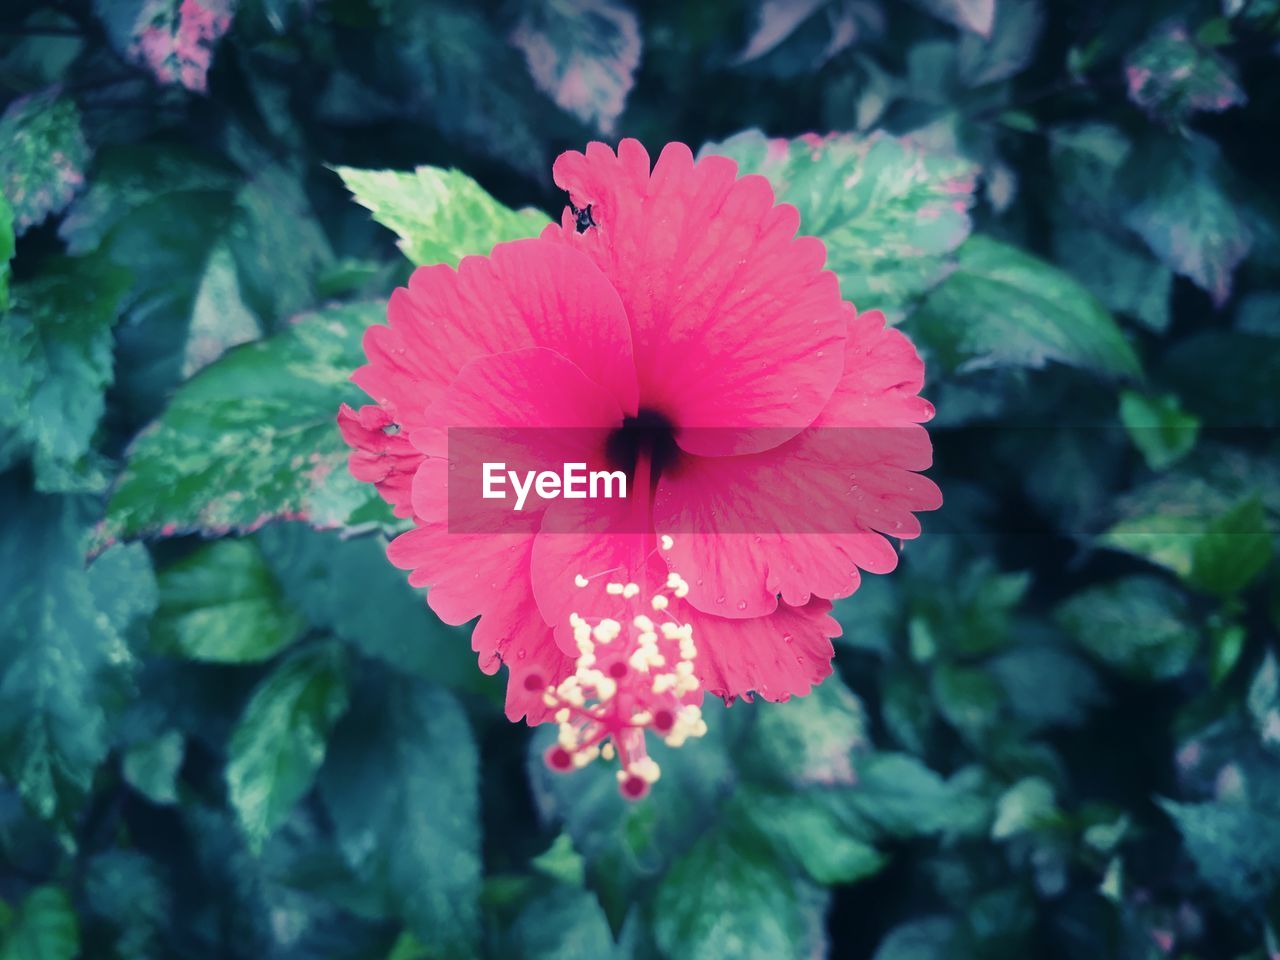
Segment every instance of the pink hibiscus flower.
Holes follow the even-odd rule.
[[[738,177],[735,162],[714,155],[696,161],[684,144],[668,144],[654,166],[638,141],[623,140],[615,153],[600,142],[557,158],[553,175],[572,203],[538,238],[497,245],[488,257],[466,257],[457,267],[423,266],[390,298],[387,326],[371,327],[363,341],[369,362],[352,377],[376,403],[338,415],[356,478],[370,482],[414,528],[394,540],[388,552],[446,623],[476,622],[472,637],[483,671],[508,666],[507,716],[561,722],[561,737],[547,761],[559,769],[618,752],[623,793],[638,796],[657,773],[643,751],[646,728],[675,743],[703,730],[696,706],[704,690],[728,700],[755,694],[775,702],[806,693],[831,672],[832,638],[840,633],[829,601],[855,592],[862,572],[887,573],[897,564],[893,543],[920,534],[916,513],[941,505],[937,487],[918,473],[931,463],[921,359],[905,336],[842,300],[820,239],[798,235],[799,215],[759,176]],[[623,473],[629,481],[626,500],[531,498],[523,510],[485,527],[496,506],[481,500],[473,463],[459,471],[461,437],[486,437],[488,459],[553,467],[572,462]]]

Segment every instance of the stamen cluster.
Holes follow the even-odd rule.
[[[556,685],[545,687],[543,702],[553,709],[558,728],[558,740],[543,756],[550,768],[563,773],[586,766],[597,758],[619,761],[617,776],[621,793],[630,800],[642,798],[661,774],[657,763],[648,755],[646,737],[651,731],[670,747],[680,747],[688,738],[704,736],[707,729],[699,708],[700,686],[694,667],[697,653],[691,624],[681,623],[669,611],[671,598],[684,598],[690,587],[678,573],[670,573],[664,586],[644,600],[640,586],[633,582],[606,582],[604,593],[620,606],[613,617],[588,618],[573,613],[569,618],[578,652],[574,673]],[[575,576],[576,586],[586,589],[594,577]],[[671,539],[663,536],[662,549],[670,549]],[[541,679],[530,677],[530,684],[542,684]]]

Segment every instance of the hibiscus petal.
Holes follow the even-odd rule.
[[[563,502],[555,504],[544,517],[542,530],[535,539],[531,560],[531,575],[534,595],[543,619],[554,627],[560,648],[569,654],[576,651],[569,622],[571,613],[599,616],[616,616],[616,611],[600,609],[598,602],[590,609],[584,609],[584,590],[575,583],[575,577],[580,575],[597,582],[638,583],[644,597],[650,597],[665,585],[668,569],[658,555],[657,542],[653,534],[636,532],[640,527],[628,513],[632,505],[624,501],[597,501],[574,505]]]
[[[547,347],[570,359],[590,379],[609,390],[619,406],[630,414],[636,407],[636,385],[630,333],[621,302],[609,282],[587,257],[561,244],[531,238],[497,245],[488,257],[464,257],[456,271],[445,264],[420,268],[413,274],[408,287],[395,290],[388,305],[389,326],[373,326],[365,333],[364,348],[370,362],[351,378],[402,425],[410,429],[423,425],[425,411],[438,400],[467,363],[483,356],[534,347]]]
[[[706,691],[722,698],[733,698],[755,693],[767,700],[776,702],[807,694],[817,684],[831,674],[834,651],[829,638],[841,635],[841,627],[829,614],[832,605],[824,600],[814,600],[802,606],[781,605],[771,615],[745,620],[728,620],[684,607],[687,621],[693,625],[693,636],[698,652],[695,669]]]
[[[338,416],[338,424],[344,439],[353,449],[349,459],[349,468],[353,477],[359,481],[373,483],[383,499],[392,505],[398,517],[412,516],[411,497],[413,477],[424,456],[412,446],[405,432],[398,430],[387,412],[375,405],[365,405],[357,412],[345,403],[341,405]]]
[[[886,537],[902,540],[917,537],[922,529],[915,514],[941,505],[941,494],[933,482],[915,472],[931,465],[930,438],[917,421],[927,419],[933,408],[916,395],[922,383],[922,364],[912,345],[898,331],[885,329],[882,314],[866,313],[851,322],[844,375],[829,404],[812,427],[779,448],[748,456],[711,458],[689,457],[660,480],[654,506],[655,529],[674,538],[670,561],[675,569],[698,571],[688,599],[696,608],[724,617],[758,617],[775,609],[778,595],[792,605],[806,604],[812,596],[835,598],[850,595],[860,584],[860,570],[885,574],[895,568],[898,555]]]
[[[585,153],[562,153],[554,167],[555,179],[579,210],[590,206],[592,225],[579,234],[576,215],[567,210],[561,226],[550,226],[543,234],[585,251],[611,281],[623,301],[632,328],[641,407],[658,410],[676,425],[682,448],[706,456],[750,452],[777,446],[812,422],[829,398],[840,376],[846,319],[835,275],[823,269],[826,249],[816,237],[796,237],[800,217],[791,205],[777,205],[769,182],[758,175],[736,178],[737,166],[725,157],[708,157],[696,162],[684,144],[668,144],[650,174],[648,154],[635,140],[623,140],[616,155],[602,144],[592,143]]]
[[[559,682],[573,670],[573,661],[557,650],[549,629],[539,615],[530,588],[528,572],[533,538],[527,534],[450,534],[440,525],[424,525],[400,535],[388,547],[388,557],[396,566],[413,571],[409,581],[416,586],[428,586],[428,604],[443,621],[457,626],[479,616],[471,637],[483,673],[494,674],[503,663],[508,667],[507,716],[514,721],[525,715],[531,724],[542,722],[547,712],[540,695],[547,684]]]
[[[528,471],[561,471],[566,463],[582,463],[591,469],[602,468],[607,436],[621,424],[623,415],[610,391],[590,380],[574,363],[557,353],[542,347],[483,357],[466,365],[428,416],[432,425],[412,431],[413,446],[429,457],[420,466],[413,485],[414,511],[426,522],[448,522],[451,530],[465,532],[504,532],[516,525],[532,530],[545,503],[532,492],[520,511],[515,511],[513,491],[504,484],[505,500],[484,499],[484,464],[493,463],[524,476]]]
[[[906,424],[922,424],[934,417],[933,405],[918,395],[923,386],[924,364],[911,341],[899,330],[886,328],[884,314],[878,310],[869,310],[852,317],[848,323],[842,376],[827,405],[815,422],[815,426],[903,428]],[[928,468],[930,446],[924,431],[903,429],[902,433],[922,440],[926,458],[916,469]]]

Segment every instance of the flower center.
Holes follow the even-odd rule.
[[[675,426],[665,414],[649,408],[641,408],[635,416],[625,418],[621,426],[611,433],[606,443],[606,454],[611,468],[622,470],[634,480],[637,465],[642,459],[648,462],[650,485],[655,485],[663,470],[671,468],[678,457],[679,449],[675,440]]]
[[[617,777],[620,791],[629,799],[640,799],[660,775],[658,764],[648,755],[646,735],[652,733],[672,748],[681,746],[686,740],[703,736],[707,729],[699,708],[700,684],[695,672],[696,648],[691,624],[681,623],[670,601],[687,597],[689,586],[678,573],[669,572],[666,583],[648,598],[636,582],[606,582],[604,600],[595,602],[612,607],[613,616],[585,618],[573,613],[570,619],[579,653],[574,672],[557,684],[547,685],[542,677],[530,673],[525,682],[527,690],[543,689],[543,702],[553,709],[559,732],[557,740],[544,754],[544,761],[554,771],[569,772],[600,758],[618,761]],[[611,570],[590,578],[577,574],[575,584],[582,589]],[[670,550],[673,541],[664,535],[660,541],[662,550]]]

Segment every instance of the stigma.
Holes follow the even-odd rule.
[[[680,622],[672,611],[671,600],[688,594],[688,585],[679,574],[671,573],[662,587],[648,597],[635,582],[607,582],[599,604],[610,616],[586,617],[573,613],[569,618],[577,653],[574,672],[558,683],[543,688],[543,702],[553,710],[558,729],[556,742],[543,754],[549,768],[566,774],[596,761],[617,763],[618,788],[625,798],[641,799],[662,774],[658,764],[648,753],[648,737],[655,736],[670,747],[681,747],[688,739],[701,737],[708,731],[699,706],[701,692],[695,666],[697,654],[692,625]],[[592,579],[578,574],[574,583],[585,590]],[[532,676],[525,681],[536,690],[544,681]],[[662,548],[669,549],[670,537],[663,537]]]

